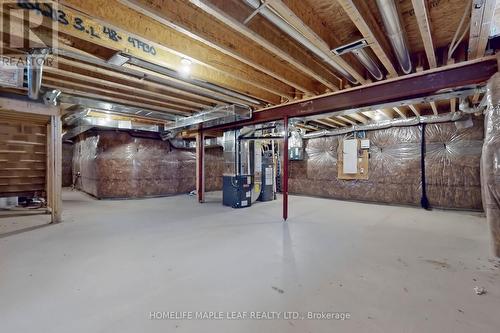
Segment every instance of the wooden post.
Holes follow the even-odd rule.
[[[62,128],[61,117],[58,115],[50,117],[50,123],[47,128],[47,154],[48,158],[47,175],[47,187],[48,205],[51,209],[51,223],[58,223],[62,222],[62,198],[61,194],[62,188]]]
[[[204,134],[201,129],[197,132],[196,139],[196,185],[198,200],[201,203],[205,202],[205,180],[204,165],[205,167],[204,158]]]
[[[287,222],[288,214],[288,166],[289,160],[288,141],[289,143],[288,136],[288,118],[286,115],[284,118],[284,137],[283,170],[283,220]]]

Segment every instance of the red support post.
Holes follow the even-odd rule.
[[[288,172],[289,154],[288,145],[289,139],[288,141],[289,136],[288,125],[288,118],[286,115],[284,118],[284,141],[283,164],[283,220],[287,222],[288,214]]]
[[[198,199],[201,204],[205,201],[205,185],[204,162],[204,134],[201,129],[197,132],[196,139],[196,186]]]

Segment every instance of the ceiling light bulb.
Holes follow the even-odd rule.
[[[181,61],[181,66],[179,70],[180,74],[184,77],[188,77],[190,75],[191,71],[191,67],[192,63],[191,60],[184,58]]]

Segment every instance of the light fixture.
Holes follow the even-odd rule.
[[[130,60],[131,59],[127,56],[119,52],[116,52],[112,57],[107,60],[107,63],[110,64],[118,66],[122,66]]]
[[[179,70],[179,73],[184,77],[188,77],[191,73],[191,71],[192,61],[186,58],[183,58],[181,61],[181,66]]]

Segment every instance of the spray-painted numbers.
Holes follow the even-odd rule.
[[[42,3],[36,2],[32,3],[20,0],[18,0],[18,6],[21,8],[34,11],[38,14],[47,17],[64,25],[68,25],[69,23],[67,19],[66,13],[61,10],[55,10],[50,3]]]
[[[103,33],[107,35],[109,38],[110,39],[116,42],[123,39],[122,38],[114,29],[109,28],[105,26],[103,28]]]
[[[141,50],[152,55],[156,55],[157,52],[155,48],[152,46],[148,44],[133,37],[128,37],[128,42],[133,45],[133,47]]]
[[[51,3],[45,2],[22,0],[18,0],[17,3],[19,8],[35,11],[38,14],[50,18],[54,21],[74,29],[80,32],[90,35],[91,37],[101,39],[107,37],[110,41],[119,42],[124,39],[119,32],[112,28],[95,23],[89,19],[85,19],[77,16],[70,11],[66,12],[62,10],[56,10],[56,4],[52,5]],[[128,37],[124,36],[130,45],[134,48],[154,56],[158,53],[155,47],[137,38],[130,36]]]

